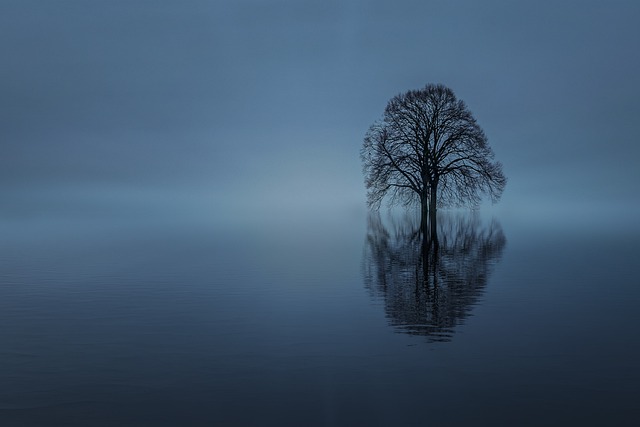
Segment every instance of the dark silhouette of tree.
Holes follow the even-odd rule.
[[[442,85],[427,84],[423,89],[409,91],[393,97],[387,104],[382,120],[373,124],[366,134],[361,152],[369,206],[377,209],[386,195],[390,204],[421,205],[423,228],[429,221],[434,233],[437,206],[477,205],[483,194],[488,194],[494,203],[500,198],[506,183],[501,164],[493,160],[494,156],[484,133],[462,100],[458,100],[452,90]]]
[[[493,265],[501,258],[506,239],[498,223],[493,222],[484,227],[476,216],[460,215],[456,216],[446,215],[439,218],[436,243],[431,235],[424,235],[421,231],[420,221],[416,218],[406,217],[386,228],[378,214],[370,214],[364,260],[364,283],[374,296],[383,300],[386,314],[392,326],[405,333],[429,337],[429,341],[450,341],[456,326],[462,323],[482,296]]]

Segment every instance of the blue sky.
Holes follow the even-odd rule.
[[[640,35],[640,4],[633,1],[592,2],[424,1],[22,1],[0,2],[0,49],[5,59],[0,70],[0,175],[1,215],[5,217],[88,214],[173,209],[230,217],[249,211],[341,207],[363,210],[365,197],[359,154],[365,130],[381,115],[388,100],[397,93],[433,82],[448,84],[469,107],[483,127],[509,181],[500,206],[507,211],[586,209],[640,210],[640,150],[636,131],[640,108],[640,57],[637,52]]]

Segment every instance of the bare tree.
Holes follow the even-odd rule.
[[[493,160],[494,156],[484,133],[462,100],[458,100],[452,90],[442,85],[428,84],[423,89],[410,91],[393,97],[386,107],[382,120],[375,123],[368,129],[361,152],[369,206],[377,209],[385,198],[392,204],[421,205],[422,225],[431,224],[431,230],[435,232],[436,210],[438,206],[478,205],[483,194],[487,194],[494,202],[499,199],[506,183],[501,164]]]

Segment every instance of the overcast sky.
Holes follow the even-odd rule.
[[[0,70],[0,189],[2,217],[30,216],[41,212],[104,211],[119,203],[184,206],[232,215],[241,210],[331,206],[364,206],[365,195],[359,153],[365,131],[381,115],[388,100],[397,93],[432,83],[446,83],[467,104],[485,131],[509,181],[501,204],[508,207],[558,206],[636,208],[640,203],[640,147],[637,134],[640,112],[640,2],[634,1],[329,1],[244,1],[97,1],[0,0],[0,48],[3,60]]]

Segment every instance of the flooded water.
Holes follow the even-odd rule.
[[[607,226],[607,221],[524,221],[447,213],[441,217],[437,243],[422,237],[411,218],[382,216],[268,221],[236,226],[203,221],[5,220],[0,256],[0,422],[2,426],[215,426],[631,425],[640,418],[640,327],[639,234],[636,224]]]

